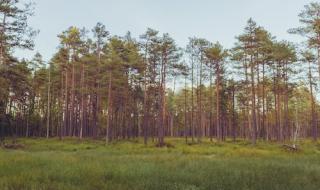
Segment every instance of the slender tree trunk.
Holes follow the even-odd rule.
[[[210,140],[212,143],[213,137],[213,125],[212,127],[213,123],[213,93],[210,93],[209,97],[210,99],[209,103],[210,105],[209,104],[210,109],[209,124],[209,132]],[[213,72],[211,69],[210,73],[210,88],[212,89],[209,89],[213,91],[213,86],[212,77],[213,77],[212,74],[213,76],[212,72]],[[214,68],[210,68],[212,69]]]
[[[278,126],[278,140],[281,141],[283,140],[283,132],[282,119],[282,115],[281,106],[282,108],[281,96],[282,92],[281,94],[282,89],[281,91],[280,87],[280,82],[281,78],[280,73],[280,64],[282,63],[278,63],[277,72],[277,110],[276,114],[277,112]]]
[[[194,62],[192,59],[191,73],[192,71],[191,78],[191,133],[192,143],[194,143],[195,130],[194,125]]]
[[[201,141],[202,131],[203,126],[202,119],[203,121],[202,116],[203,118],[202,113],[202,85],[203,69],[203,59],[201,54],[200,66],[200,70],[199,83],[199,111],[198,109],[199,115],[199,122],[198,127],[199,125],[198,132],[198,143],[202,142]]]
[[[72,61],[72,74],[71,78],[72,76],[71,87],[71,98],[70,115],[70,122],[69,135],[72,136],[74,135],[75,125],[74,126],[75,120],[75,116],[74,118],[75,112],[75,63],[73,58]]]
[[[80,120],[80,128],[79,137],[81,140],[83,136],[84,120],[84,96],[85,98],[84,92],[85,94],[84,89],[84,85],[85,81],[84,80],[85,76],[84,65],[82,62],[81,75],[81,83],[80,87],[81,91],[81,103]]]
[[[265,139],[265,133],[266,129],[265,122],[265,102],[266,94],[265,90],[266,92],[265,87],[265,63],[263,60],[262,67],[262,122],[263,136]]]
[[[285,63],[284,70],[284,83],[285,87],[284,98],[284,132],[283,137],[284,135],[284,140],[287,139],[287,135],[288,137],[290,132],[289,129],[289,96],[288,98],[289,94],[288,77],[288,68],[287,64],[289,63]]]
[[[257,62],[256,67],[256,75],[257,79],[256,86],[257,91],[256,94],[256,112],[257,116],[255,117],[257,117],[256,126],[257,130],[256,128],[256,138],[260,138],[259,137],[261,130],[261,115],[260,110],[261,102],[260,97],[261,99],[260,93],[261,95],[260,90],[261,90],[260,85],[260,67],[259,62]],[[259,54],[257,53],[257,58],[259,61],[259,56],[258,56]]]
[[[188,129],[187,125],[188,127],[187,122],[187,75],[185,75],[185,92],[184,96],[185,94],[184,101],[184,130],[185,128],[184,132],[186,144],[188,144]]]
[[[148,63],[148,42],[146,43],[145,54],[144,60],[145,62],[144,79],[144,92],[143,107],[144,111],[143,112],[143,128],[144,144],[147,145],[148,137],[148,129],[149,115],[148,117],[149,111],[148,100],[147,87],[148,89],[147,83],[148,83],[147,79]]]
[[[100,94],[101,86],[100,80],[101,68],[101,48],[99,43],[97,43],[97,50],[98,66],[97,70],[99,77],[97,80],[95,77],[96,83],[95,81],[96,88],[94,104],[94,109],[93,116],[94,114],[93,121],[93,137],[96,138],[98,134],[97,134],[99,122],[99,115],[101,111],[101,105],[100,107],[101,99],[101,92]],[[100,41],[100,39],[97,40]]]
[[[67,131],[69,127],[69,121],[68,123],[69,115],[69,105],[68,88],[68,69],[66,65],[65,74],[65,92],[64,96],[65,100],[64,107],[64,126],[63,133],[62,137],[63,136],[67,135]]]
[[[107,110],[108,118],[106,132],[106,144],[107,144],[111,141],[110,136],[111,125],[112,111],[112,74],[110,70],[109,77],[108,94],[108,106]]]
[[[250,88],[249,77],[249,68],[246,58],[245,60],[244,66],[245,72],[245,77],[246,91],[245,89],[246,94],[245,109],[246,121],[247,119],[246,123],[246,127],[248,130],[249,132],[251,129],[251,122],[252,124],[249,111],[250,110],[249,101]],[[246,130],[244,130],[244,136],[245,134],[244,138],[246,138],[246,136],[248,136],[246,132]]]
[[[222,129],[220,119],[220,69],[218,63],[216,63],[216,120],[217,134],[218,140],[222,140],[223,135],[222,134]]]
[[[47,95],[48,93],[47,108],[47,128],[46,137],[49,138],[50,126],[50,109],[51,93],[51,66],[49,66],[49,76],[48,87],[48,91]]]
[[[159,145],[160,147],[164,145],[164,134],[165,116],[166,112],[165,107],[165,97],[166,79],[166,56],[165,54],[162,62],[161,71],[160,94],[161,101],[160,105],[161,107],[160,116],[160,123],[158,127],[158,131]]]
[[[311,65],[309,61],[308,65],[309,63],[309,81],[310,91],[311,107],[311,118],[312,134],[313,140],[316,141],[317,139],[317,130],[316,119],[315,106],[315,102],[313,92],[313,85],[312,78]]]
[[[256,124],[256,97],[255,86],[254,67],[253,56],[251,55],[250,67],[251,69],[251,103],[252,121],[252,143],[255,144],[256,144],[257,127]]]
[[[236,139],[236,125],[235,110],[235,88],[233,84],[232,91],[232,132],[233,140],[235,143]]]

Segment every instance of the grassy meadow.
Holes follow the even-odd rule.
[[[166,139],[172,146],[158,149],[153,142],[146,146],[141,141],[121,141],[106,146],[102,140],[88,140],[66,139],[62,141],[55,139],[18,139],[18,143],[24,146],[14,149],[0,148],[0,190],[7,190],[110,190],[154,190],[158,189],[173,190],[277,190],[320,190],[320,144],[306,141],[300,143],[300,150],[296,152],[287,151],[279,144],[266,143],[260,142],[255,146],[245,141],[220,143],[205,141],[200,144],[186,145],[183,139]]]

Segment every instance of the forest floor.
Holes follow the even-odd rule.
[[[141,141],[122,141],[105,146],[104,141],[68,139],[61,141],[57,139],[18,139],[19,146],[12,148],[0,148],[0,190],[98,190],[108,189],[113,190],[155,190],[159,189],[172,190],[236,190],[320,190],[320,144],[309,141],[300,142],[300,151],[292,152],[284,149],[281,144],[260,142],[254,147],[248,141],[229,142],[221,143],[205,141],[200,144],[186,145],[183,139],[165,139],[172,145],[164,148],[157,148],[153,142],[146,146]],[[7,143],[12,142],[7,139]]]

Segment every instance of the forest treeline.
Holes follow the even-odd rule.
[[[317,86],[320,74],[320,3],[312,3],[306,6],[299,15],[300,25],[287,31],[295,35],[302,35],[307,40],[299,46],[287,41],[280,41],[252,19],[248,20],[241,34],[237,35],[234,47],[226,50],[219,42],[211,42],[203,38],[191,37],[186,48],[178,47],[174,39],[168,34],[149,28],[136,40],[128,33],[124,36],[111,35],[103,24],[99,23],[92,29],[80,28],[72,26],[58,35],[60,43],[55,54],[48,62],[44,61],[40,53],[36,54],[32,60],[19,59],[14,56],[14,49],[33,49],[35,38],[38,32],[28,26],[28,20],[33,14],[33,4],[24,5],[19,0],[1,0],[0,5],[0,132],[2,140],[6,136],[23,137],[52,137],[105,138],[107,142],[142,137],[147,145],[148,140],[157,141],[160,147],[165,144],[164,137],[184,137],[187,142],[200,142],[204,138],[216,139],[220,141],[230,138],[250,139],[254,145],[258,139],[269,141],[283,141],[300,138],[312,138],[317,141],[318,133],[319,103],[317,99]]]

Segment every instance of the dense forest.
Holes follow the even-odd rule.
[[[103,23],[98,23],[93,29],[81,28],[72,26],[56,36],[60,41],[55,55],[48,61],[44,61],[40,53],[36,53],[33,59],[20,59],[14,56],[15,49],[34,50],[34,41],[39,31],[29,27],[28,20],[33,14],[34,3],[25,5],[20,0],[0,0],[0,135],[2,140],[6,137],[57,137],[61,139],[66,137],[87,138],[104,138],[107,143],[122,139],[143,138],[146,145],[149,141],[156,141],[160,147],[165,145],[165,137],[178,137],[185,138],[186,143],[197,143],[206,138],[222,141],[228,139],[248,139],[254,144],[258,140],[283,142],[300,138],[318,138],[319,116],[320,105],[317,100],[318,94],[317,87],[320,75],[320,3],[312,3],[304,7],[298,17],[301,25],[287,30],[294,35],[302,35],[306,42],[297,45],[287,41],[280,41],[269,32],[250,18],[244,25],[243,33],[236,36],[234,47],[226,50],[219,42],[213,42],[197,37],[190,37],[187,47],[179,47],[170,35],[150,28],[136,40],[129,32],[124,36],[111,35]]]

